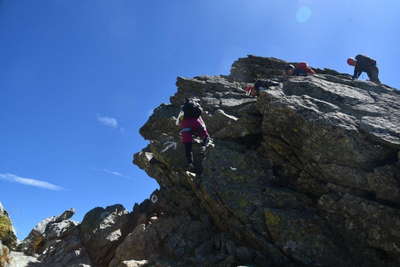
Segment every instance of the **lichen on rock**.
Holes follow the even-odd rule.
[[[11,220],[7,212],[4,208],[2,204],[0,202],[0,240],[4,245],[10,247],[8,248],[13,248],[17,245],[16,244],[17,239],[15,233]]]

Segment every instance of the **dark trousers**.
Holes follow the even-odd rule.
[[[188,164],[193,163],[193,157],[192,146],[192,142],[186,142],[184,143],[185,149],[185,154]],[[208,145],[209,141],[210,140],[208,136],[204,138],[202,144],[201,144],[204,148]]]
[[[188,164],[193,163],[193,159],[192,146],[192,142],[186,142],[188,143],[184,143],[185,149],[185,153]]]
[[[379,84],[381,83],[378,77],[379,73],[379,69],[375,66],[372,66],[368,68],[367,74],[370,80],[371,81]]]

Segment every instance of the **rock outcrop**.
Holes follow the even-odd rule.
[[[278,59],[251,56],[235,61],[229,76],[203,76],[177,79],[178,92],[170,99],[170,104],[160,104],[139,132],[149,141],[149,145],[134,156],[134,162],[161,185],[149,198],[129,212],[119,205],[103,208],[96,208],[87,213],[81,224],[73,223],[64,215],[43,222],[21,247],[27,254],[39,253],[40,263],[31,266],[52,266],[57,267],[88,266],[113,267],[158,266],[332,266],[400,266],[400,256],[400,94],[392,88],[365,81],[352,81],[351,76],[328,69],[317,69],[317,75],[302,77],[287,77],[283,75],[287,62]],[[180,107],[186,97],[197,98],[204,109],[203,118],[213,139],[213,145],[208,147],[205,153],[201,153],[197,144],[193,145],[197,173],[186,171],[184,148],[180,142],[176,122]],[[269,79],[271,86],[256,98],[246,96],[243,87],[257,79]]]
[[[4,208],[1,202],[0,203],[0,240],[4,246],[8,246],[10,248],[14,248],[16,245],[17,240],[13,226],[10,218],[7,212]]]
[[[8,215],[7,211],[6,211],[0,202],[0,267],[24,267],[34,263],[37,262],[36,258],[25,255],[23,253],[14,251],[16,249],[17,241],[16,235],[11,220]]]
[[[3,245],[1,239],[0,241],[0,267],[7,266],[10,262],[9,248],[7,246]]]
[[[227,237],[219,247],[209,239],[195,241],[193,247],[186,244],[184,254],[171,253],[168,259],[175,259],[175,264],[189,265],[232,266],[244,264],[263,266],[398,266],[400,253],[398,239],[400,231],[399,189],[400,169],[398,154],[400,149],[400,94],[392,88],[364,81],[353,81],[349,75],[326,69],[318,70],[316,75],[304,77],[286,77],[282,75],[287,63],[278,59],[249,56],[234,62],[230,76],[177,78],[178,91],[171,99],[171,104],[159,106],[140,132],[150,142],[149,146],[135,156],[135,162],[160,184],[160,189],[167,203],[179,203],[174,210],[179,213],[186,210],[192,220],[206,217],[213,227],[212,237],[223,234]],[[215,147],[209,149],[204,157],[197,153],[197,166],[200,172],[196,175],[184,171],[184,148],[179,141],[175,119],[186,96],[198,98],[205,111],[203,117],[214,140]],[[242,89],[246,83],[262,78],[272,80],[275,85],[260,93],[258,98],[246,97]],[[151,259],[155,253],[137,256],[133,255],[124,259]],[[205,255],[196,255],[195,250],[204,246],[210,249]],[[149,227],[154,228],[169,216],[167,212]],[[177,143],[177,149],[167,147],[173,142]]]
[[[75,213],[74,209],[69,209],[71,210],[67,210],[58,216],[53,216],[45,219],[38,223],[29,234],[19,245],[19,250],[29,255],[41,254],[47,249],[56,243],[60,239],[67,235],[77,224],[75,221],[69,220]]]
[[[122,241],[129,231],[128,223],[129,217],[128,213],[122,205],[114,205],[104,209],[99,207],[94,209],[87,213],[79,227],[80,234],[80,238],[89,255],[94,266],[106,267],[111,260],[117,247]]]
[[[79,223],[70,219],[75,214],[75,209],[70,209],[57,216],[53,216],[45,219],[38,223],[24,240],[18,246],[18,252],[11,253],[11,263],[10,267],[16,266],[21,267],[52,266],[56,267],[61,266],[91,266],[90,260],[80,239]]]

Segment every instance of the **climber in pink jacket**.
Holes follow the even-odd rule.
[[[207,130],[204,122],[201,117],[202,109],[198,103],[191,101],[187,99],[185,103],[182,107],[183,114],[183,118],[180,124],[180,133],[182,142],[185,147],[185,153],[188,164],[188,168],[191,170],[194,170],[193,160],[192,145],[193,141],[193,136],[198,136],[203,140],[202,145],[202,152],[204,152],[207,145],[209,141],[209,134]]]

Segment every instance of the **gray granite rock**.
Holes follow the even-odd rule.
[[[177,78],[178,91],[171,99],[171,105],[178,109],[186,97],[197,97],[205,110],[203,117],[216,146],[208,149],[200,161],[201,171],[196,174],[185,172],[183,148],[179,143],[177,131],[151,119],[142,128],[142,135],[150,140],[150,146],[136,155],[134,162],[160,183],[161,191],[170,202],[194,203],[192,198],[202,204],[195,213],[207,214],[217,229],[232,235],[225,241],[228,257],[221,256],[219,264],[232,264],[336,266],[377,266],[381,264],[392,266],[399,265],[394,237],[397,230],[397,206],[399,202],[399,165],[398,155],[400,148],[400,95],[393,88],[364,81],[352,81],[350,76],[326,69],[317,71],[317,75],[304,77],[288,77],[282,74],[287,63],[278,59],[249,56],[234,62],[230,76]],[[258,98],[247,97],[242,89],[247,84],[261,78],[274,80],[276,85],[260,93]],[[362,202],[349,201],[335,207],[322,204],[329,194],[347,195]],[[167,115],[170,108],[159,106],[159,117],[166,121],[177,115]],[[190,259],[192,254],[175,249],[172,253],[181,259]],[[178,143],[175,150],[162,152],[168,140]],[[370,218],[370,211],[385,219],[380,223]],[[350,236],[345,225],[358,225]],[[205,242],[196,251],[208,251],[209,246]],[[138,259],[155,259],[152,255],[142,255]],[[345,214],[352,210],[346,206],[352,205],[354,217]],[[153,131],[164,133],[148,138]],[[181,205],[179,212],[191,205]],[[368,238],[364,232],[373,229]],[[369,208],[360,203],[371,203]],[[256,255],[269,255],[264,258]]]
[[[200,76],[192,78],[177,77],[177,94],[170,98],[171,104],[160,104],[140,130],[141,135],[150,142],[142,151],[135,154],[134,162],[161,185],[147,200],[134,206],[133,211],[128,213],[121,205],[92,209],[79,226],[69,224],[65,217],[57,222],[54,218],[37,229],[39,233],[44,226],[47,238],[39,259],[46,266],[86,266],[115,267],[148,266],[323,266],[331,267],[345,266],[400,266],[400,209],[400,128],[400,94],[394,88],[363,81],[352,81],[350,75],[327,69],[316,69],[317,74],[305,77],[290,77],[283,75],[287,62],[278,59],[249,56],[235,61],[229,76]],[[177,117],[185,98],[197,98],[204,110],[202,116],[215,142],[202,153],[197,142],[193,147],[197,172],[186,171],[184,148],[180,141]],[[271,79],[273,85],[256,97],[247,96],[242,88],[258,79]]]

